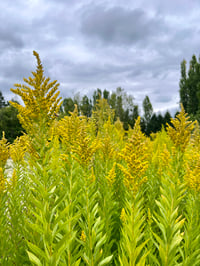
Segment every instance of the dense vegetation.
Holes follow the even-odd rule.
[[[133,128],[135,121],[140,114],[138,105],[134,103],[134,99],[133,96],[127,94],[122,88],[118,87],[115,91],[111,92],[106,90],[102,91],[99,89],[95,90],[93,94],[91,100],[86,94],[82,97],[77,93],[73,98],[69,97],[64,99],[60,108],[57,114],[59,120],[60,119],[74,111],[75,105],[77,106],[78,114],[83,115],[89,118],[97,108],[97,104],[100,99],[105,99],[110,107],[114,113],[114,121],[120,120],[123,124],[124,129],[128,130],[129,126]],[[13,142],[16,137],[21,135],[24,130],[18,120],[17,115],[17,110],[12,107],[9,103],[5,103],[4,97],[0,91],[0,139],[2,136],[2,132],[4,131],[9,142]],[[163,115],[160,113],[157,114],[153,112],[153,108],[148,96],[145,96],[143,103],[143,111],[144,115],[141,118],[141,128],[142,132],[149,136],[151,133],[155,133],[161,130],[163,125],[166,129],[166,124],[170,122],[171,115],[168,111]]]
[[[0,142],[0,265],[124,265],[200,265],[200,229],[199,196],[200,184],[199,180],[200,168],[200,131],[197,123],[190,121],[182,106],[181,111],[174,120],[158,133],[151,135],[151,139],[142,133],[140,117],[137,118],[133,129],[124,130],[122,123],[118,118],[115,122],[115,113],[106,99],[99,97],[91,116],[80,115],[77,107],[68,115],[58,120],[57,114],[61,107],[57,82],[44,77],[42,65],[38,54],[34,51],[37,61],[37,69],[33,76],[25,80],[26,86],[17,84],[13,92],[21,97],[24,103],[10,102],[11,106],[18,110],[18,117],[25,133],[11,144],[7,143],[4,134]],[[6,161],[11,157],[13,165],[10,171]]]

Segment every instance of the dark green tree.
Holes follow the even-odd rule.
[[[9,105],[0,109],[0,138],[2,138],[2,134],[3,130],[5,132],[5,136],[8,141],[12,143],[15,139],[18,136],[22,135],[22,131],[23,131],[22,127],[17,117],[18,112],[17,109],[12,106]]]
[[[70,98],[65,98],[63,101],[63,105],[62,103],[65,115],[69,115],[69,112],[73,112],[75,107],[75,104],[73,99],[69,97]]]
[[[109,91],[105,90],[103,92],[103,98],[108,100],[109,102],[109,95],[110,95]]]
[[[92,103],[90,99],[89,101],[89,98],[85,95],[86,96],[82,96],[84,97],[82,98],[80,106],[81,114],[88,117],[91,117],[92,113]]]
[[[3,96],[2,92],[0,90],[0,109],[6,106],[7,105]]]
[[[179,83],[180,89],[179,94],[180,92],[180,102],[182,103],[185,110],[191,117],[195,119],[199,119],[200,101],[200,58],[198,63],[195,55],[193,55],[190,64],[189,69],[187,74],[186,65],[186,61],[184,60],[182,61],[181,66],[181,78]]]
[[[170,124],[171,123],[171,119],[172,117],[170,113],[168,112],[170,111],[167,111],[164,116],[163,121],[164,126],[166,129],[167,124]]]
[[[131,125],[133,128],[135,124],[135,122],[137,119],[139,115],[139,109],[138,105],[134,105],[130,120],[131,120],[130,126]]]
[[[97,102],[97,100],[99,100],[102,96],[102,91],[98,88],[95,92],[94,90],[93,97],[93,106],[94,108]]]
[[[153,109],[152,105],[148,96],[147,95],[143,101],[143,106],[144,116],[144,120],[146,131],[147,129],[147,127],[151,119],[153,113]]]

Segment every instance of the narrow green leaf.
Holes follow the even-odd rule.
[[[42,266],[42,264],[40,260],[32,253],[28,251],[27,252],[28,256],[30,261],[36,265],[38,266]]]
[[[109,256],[102,260],[98,265],[98,266],[102,266],[107,264],[110,263],[113,257],[113,255]]]

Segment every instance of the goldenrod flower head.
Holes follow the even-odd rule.
[[[128,189],[134,193],[135,194],[140,186],[142,185],[142,183],[146,182],[147,178],[144,176],[149,164],[150,151],[149,147],[149,139],[147,139],[141,131],[140,124],[140,116],[136,121],[135,126],[132,132],[132,134],[125,146],[125,148],[121,151],[120,155],[124,160],[126,162],[127,168],[122,165],[118,165],[124,175],[124,182]]]
[[[96,179],[94,172],[94,168],[92,167],[91,171],[91,175],[89,177],[89,181],[94,182]]]
[[[24,136],[20,137],[17,137],[13,143],[14,144],[11,144],[9,148],[10,148],[10,156],[13,161],[16,162],[20,163],[21,162],[24,160],[24,156],[26,151],[27,151],[27,145],[26,147]]]
[[[77,138],[73,141],[71,149],[74,158],[83,166],[88,166],[91,162],[94,155],[94,154],[98,148],[97,140],[93,140],[87,133],[87,126],[84,121],[83,122],[76,133]]]
[[[200,191],[200,157],[199,150],[197,149],[193,149],[185,155],[185,160],[186,172],[184,178],[184,179],[188,186],[189,187],[195,191],[198,192]]]
[[[127,216],[124,208],[122,208],[120,218],[123,224],[124,223],[125,223],[127,219]]]
[[[114,163],[113,166],[106,177],[107,180],[109,185],[112,186],[115,181],[116,177],[116,171],[115,173],[116,163]]]
[[[100,138],[100,142],[99,146],[100,150],[102,153],[100,153],[100,157],[104,160],[106,160],[114,158],[116,154],[117,147],[117,143],[114,143],[111,139],[111,138],[107,133],[106,136]]]
[[[56,119],[55,115],[59,110],[61,105],[60,98],[58,98],[59,92],[56,92],[59,85],[56,81],[50,82],[50,78],[44,78],[44,72],[39,55],[39,54],[34,51],[33,53],[36,58],[37,62],[37,68],[36,72],[32,72],[33,76],[28,78],[29,79],[24,78],[24,82],[28,85],[17,84],[13,85],[17,88],[10,90],[20,96],[24,103],[24,107],[18,103],[10,101],[10,104],[15,107],[18,111],[18,117],[20,122],[28,134],[34,135],[38,130],[38,125],[40,131],[42,127],[49,125]]]
[[[151,225],[152,221],[152,217],[151,213],[150,208],[148,208],[147,219],[149,225]]]
[[[84,230],[82,230],[80,238],[81,241],[85,242],[86,240],[86,236]]]
[[[68,148],[76,143],[77,140],[79,136],[78,135],[81,128],[82,127],[86,127],[86,117],[80,116],[78,114],[78,109],[76,104],[73,112],[69,112],[71,116],[65,116],[64,118],[57,122],[57,126],[56,131],[57,135],[60,136],[61,140]]]
[[[172,160],[171,157],[171,155],[168,149],[167,150],[167,146],[166,144],[162,144],[164,145],[157,150],[157,155],[158,163],[157,161],[158,167],[158,175],[161,176],[162,176],[162,175],[165,170],[170,168],[170,164]]]
[[[5,181],[3,170],[1,166],[0,169],[0,193],[4,192],[5,191],[5,187],[6,179]]]
[[[107,100],[103,98],[101,98],[97,100],[95,107],[92,112],[92,116],[98,126],[98,128],[101,132],[102,126],[103,128],[104,123],[110,119],[112,122],[114,119],[114,110],[111,109],[109,105]]]
[[[10,185],[11,189],[14,189],[16,187],[17,183],[17,176],[16,171],[14,168],[12,175]]]
[[[181,110],[179,114],[177,115],[175,119],[171,119],[171,122],[172,126],[168,124],[167,125],[167,132],[174,144],[176,148],[181,148],[179,149],[183,152],[185,149],[190,139],[192,131],[193,131],[194,127],[194,126],[196,122],[192,122],[188,120],[190,119],[185,112],[182,103],[181,105]]]
[[[192,134],[191,139],[191,143],[193,147],[197,147],[200,148],[200,127],[198,122],[196,120],[195,128]]]
[[[3,131],[3,135],[1,140],[0,141],[0,167],[4,168],[5,164],[6,164],[7,160],[9,157],[9,144],[6,139],[5,137],[5,133]]]

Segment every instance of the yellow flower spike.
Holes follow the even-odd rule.
[[[153,221],[152,222],[152,217],[150,209],[148,207],[147,220],[148,224],[151,225]]]
[[[184,152],[187,145],[190,139],[191,135],[192,132],[196,123],[197,122],[192,122],[188,120],[190,119],[185,112],[182,103],[181,105],[181,110],[179,114],[177,115],[175,119],[171,119],[171,122],[172,126],[168,124],[167,125],[167,132],[169,136],[174,144],[176,148],[180,148],[181,151]]]
[[[77,130],[76,134],[76,138],[73,140],[71,150],[73,154],[74,159],[75,159],[84,167],[88,166],[92,161],[94,155],[98,147],[98,143],[97,140],[93,140],[92,137],[87,134],[87,125],[85,121],[83,120],[81,120],[80,126]]]
[[[23,106],[18,103],[10,101],[10,104],[15,107],[18,111],[18,117],[21,124],[28,134],[34,137],[35,134],[38,134],[38,124],[40,127],[40,129],[49,123],[50,126],[56,118],[54,114],[56,112],[60,109],[61,104],[60,99],[62,98],[58,98],[59,92],[56,92],[59,85],[56,81],[50,82],[49,83],[50,79],[44,77],[44,72],[39,55],[39,54],[34,51],[33,53],[36,58],[37,62],[37,68],[36,72],[32,72],[34,78],[27,78],[29,79],[24,78],[24,80],[28,85],[15,84],[16,89],[11,89],[11,91],[20,96],[24,102]]]
[[[124,208],[123,207],[121,211],[120,220],[123,222],[121,223],[125,223],[127,219],[127,216]]]
[[[134,129],[132,130],[132,134],[128,140],[126,144],[124,150],[123,148],[120,154],[121,158],[125,161],[127,168],[122,165],[118,164],[119,167],[124,175],[124,183],[127,188],[135,195],[135,194],[139,188],[147,179],[144,175],[149,165],[150,155],[150,140],[146,138],[142,132],[141,133],[140,122],[140,116],[136,121]]]
[[[96,179],[94,172],[94,168],[92,167],[91,171],[91,175],[89,177],[89,181],[94,182]]]
[[[16,187],[17,183],[17,176],[16,171],[14,168],[12,175],[10,186],[12,190],[13,189]]]
[[[107,180],[109,185],[112,186],[115,181],[116,177],[116,171],[115,173],[116,163],[114,163],[113,166],[106,177]]]
[[[9,148],[10,150],[10,156],[13,161],[16,162],[20,163],[21,162],[24,160],[24,156],[26,151],[27,151],[26,141],[24,136],[20,136],[22,137],[17,137],[13,143],[14,144],[11,144]]]
[[[184,178],[185,181],[189,188],[193,189],[195,192],[199,192],[200,190],[200,177],[199,179],[200,173],[200,159],[199,150],[194,148],[192,150],[185,154],[184,163],[185,163],[186,171]]]
[[[5,132],[3,132],[3,135],[1,140],[0,141],[0,167],[4,168],[8,158],[9,158],[9,143],[8,143],[6,138],[5,137]]]
[[[6,187],[6,185],[5,187],[6,181],[4,177],[3,169],[4,168],[0,167],[0,194],[4,192]]]
[[[82,230],[80,238],[81,241],[85,242],[86,240],[86,236],[84,230]]]

